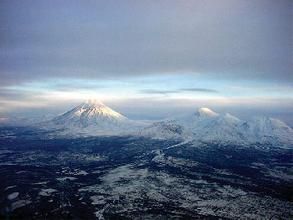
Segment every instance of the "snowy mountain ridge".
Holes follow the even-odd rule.
[[[42,127],[53,130],[62,130],[64,134],[73,135],[79,134],[95,136],[102,135],[126,135],[139,136],[158,139],[176,139],[189,140],[212,143],[233,144],[238,144],[245,145],[254,143],[277,144],[293,146],[293,129],[280,120],[267,117],[256,117],[250,121],[244,121],[228,113],[224,114],[217,113],[206,107],[197,109],[194,113],[155,122],[144,122],[131,120],[102,103],[94,100],[90,100],[55,118],[42,124]]]
[[[195,113],[173,118],[174,119],[162,120],[161,122],[157,122],[145,128],[141,133],[142,135],[161,139],[176,138],[191,139],[195,141],[229,144],[239,144],[243,145],[255,143],[282,144],[293,146],[293,130],[283,122],[277,119],[266,117],[254,117],[254,119],[250,121],[244,121],[228,113],[222,114],[217,113],[207,108],[200,108]],[[169,129],[171,128],[177,128],[175,129]]]

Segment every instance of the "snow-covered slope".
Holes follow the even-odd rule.
[[[98,101],[88,101],[51,120],[41,124],[42,127],[60,131],[60,132],[71,135],[81,134],[92,135],[129,135],[142,136],[160,139],[177,139],[190,140],[213,143],[234,144],[238,144],[245,145],[255,143],[278,145],[288,145],[293,147],[293,130],[283,122],[276,119],[265,117],[257,117],[250,121],[244,121],[228,113],[224,114],[219,114],[208,108],[200,108],[194,113],[152,123],[145,123],[131,120],[119,113],[115,111]]]
[[[229,114],[221,115],[207,108],[199,108],[197,112],[192,115],[187,116],[180,118],[176,120],[179,124],[187,128],[192,134],[193,138],[203,141],[207,141],[220,142],[224,141],[227,142],[241,142],[243,138],[242,139],[243,134],[239,129],[239,127],[243,122],[236,117]]]
[[[195,113],[182,116],[156,123],[146,128],[141,132],[147,136],[152,136],[157,138],[158,136],[162,139],[172,137],[173,134],[177,139],[178,135],[178,131],[174,134],[174,131],[170,129],[165,129],[171,127],[180,128],[180,137],[191,139],[190,138],[207,142],[218,142],[224,140],[227,142],[238,142],[242,141],[242,135],[238,129],[242,122],[241,120],[229,114],[221,115],[207,108],[199,108]],[[164,128],[166,131],[159,131]]]
[[[263,143],[280,144],[293,145],[293,130],[283,122],[279,120],[266,117],[260,117],[248,122],[240,119],[228,113],[222,114],[217,113],[207,108],[200,108],[195,113],[154,123],[141,131],[141,134],[145,136],[163,139],[174,138],[180,137],[184,139],[191,139],[206,142],[229,144],[240,144]]]
[[[150,125],[145,127],[138,132],[137,134],[143,136],[152,138],[157,139],[180,139],[184,137],[184,132],[185,134],[184,127],[175,123],[173,122],[175,121],[162,121],[160,122],[156,122]]]
[[[79,134],[102,135],[100,134],[109,135],[126,134],[136,129],[141,126],[141,123],[130,120],[128,118],[117,112],[100,102],[95,100],[90,100],[57,117],[47,123],[48,127],[52,129],[64,129],[66,133],[71,134]]]
[[[97,126],[97,125],[101,127],[106,126],[106,128],[111,124],[118,124],[128,119],[119,113],[113,110],[102,103],[94,100],[90,100],[57,117],[52,120],[56,125],[62,125],[66,124],[68,126],[76,126],[82,128],[93,126]]]
[[[277,119],[266,117],[260,116],[262,117],[254,117],[252,121],[248,122],[245,128],[248,135],[251,140],[258,140],[259,142],[275,144],[276,143],[284,143],[293,145],[293,130],[287,125],[283,122]]]

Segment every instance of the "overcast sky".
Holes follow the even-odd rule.
[[[152,118],[155,113],[162,117],[176,112],[195,108],[202,105],[225,111],[243,112],[257,109],[258,113],[272,114],[288,120],[293,117],[293,0],[223,0],[219,1],[209,0],[188,1],[188,0],[113,1],[35,0],[0,0],[0,118],[10,113],[26,111],[32,113],[45,109],[54,109],[60,112],[84,99],[95,97],[133,117]]]

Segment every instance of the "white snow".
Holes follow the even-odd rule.
[[[228,113],[222,114],[217,113],[207,108],[201,108],[193,114],[189,114],[154,123],[144,128],[140,131],[140,135],[157,139],[176,139],[191,140],[211,143],[234,144],[245,145],[253,143],[268,143],[273,144],[276,146],[284,147],[286,146],[293,147],[293,131],[290,127],[280,120],[266,117],[256,117],[250,121],[244,121]]]
[[[228,113],[222,114],[216,112],[206,107],[200,108],[194,113],[168,119],[151,123],[131,120],[98,101],[90,100],[57,117],[50,121],[43,124],[43,127],[55,130],[60,129],[63,131],[58,130],[58,134],[65,135],[99,136],[100,135],[108,136],[117,135],[127,135],[142,136],[157,139],[178,139],[199,141],[205,143],[213,143],[230,144],[245,145],[253,143],[267,143],[281,147],[293,147],[293,129],[280,120],[266,117],[256,117],[250,121],[242,120]]]
[[[105,201],[103,196],[91,196],[90,199],[92,200],[92,204],[95,205],[102,205],[106,203],[106,201]]]
[[[94,100],[90,100],[57,117],[50,121],[42,123],[38,126],[49,129],[63,129],[63,134],[84,135],[110,135],[129,134],[129,132],[135,131],[146,124],[145,122],[134,121],[129,119],[121,114],[117,112],[100,102]]]
[[[53,193],[58,191],[55,189],[50,188],[46,189],[41,189],[41,191],[39,193],[40,196],[51,196],[52,192]]]
[[[195,208],[201,215],[213,215],[224,218],[233,219],[247,219],[247,217],[243,217],[243,213],[248,213],[255,216],[255,219],[268,219],[275,215],[274,210],[278,209],[286,212],[285,215],[288,216],[288,211],[292,205],[288,202],[266,196],[261,196],[230,185],[224,185],[200,179],[191,179],[169,174],[159,170],[155,171],[147,169],[136,168],[131,165],[124,165],[109,171],[100,177],[100,182],[94,185],[82,187],[78,192],[87,192],[94,195],[90,197],[93,205],[96,205],[96,216],[102,219],[105,209],[109,210],[114,209],[118,212],[122,213],[128,210],[134,210],[141,211],[145,208],[135,202],[146,196],[150,201],[155,201],[156,203],[167,202],[176,204],[177,207],[181,207],[192,212]]]
[[[14,200],[15,199],[19,196],[19,192],[14,192],[10,194],[7,196],[8,201],[9,200]]]
[[[11,211],[16,210],[14,209],[20,208],[32,203],[30,200],[20,200],[13,202],[11,205]]]
[[[199,108],[197,112],[197,113],[199,116],[208,117],[214,117],[218,116],[218,113],[215,112],[208,108],[204,107],[200,108]]]
[[[69,176],[65,177],[55,178],[59,181],[64,181],[68,180],[72,181],[78,179],[76,177],[72,177]]]
[[[80,170],[76,172],[75,175],[84,175],[84,176],[89,174],[87,172],[83,170]]]
[[[44,185],[48,183],[50,181],[44,181],[40,182],[32,183],[32,185]]]

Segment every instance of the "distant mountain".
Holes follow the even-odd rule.
[[[90,100],[53,119],[40,124],[41,127],[46,129],[55,130],[58,134],[73,135],[128,135],[148,137],[158,139],[176,139],[198,141],[208,143],[247,145],[253,144],[284,145],[293,147],[293,129],[280,120],[267,117],[255,117],[250,121],[244,121],[228,113],[224,114],[220,114],[208,108],[200,108],[194,113],[155,122],[149,123],[131,120],[100,102],[94,100]]]
[[[46,114],[39,116],[40,115],[26,116],[19,116],[11,114],[5,117],[0,117],[0,126],[17,126],[21,127],[26,126],[31,126],[44,121],[44,120],[48,120],[54,118],[52,117],[55,117],[50,114]]]
[[[293,130],[283,122],[276,119],[265,117],[256,117],[251,121],[244,121],[228,113],[222,114],[217,113],[207,108],[200,108],[194,113],[154,123],[146,127],[141,131],[141,135],[151,137],[162,139],[176,138],[189,139],[206,142],[229,144],[239,144],[243,145],[254,143],[281,144],[293,145]]]
[[[82,104],[44,124],[46,126],[51,129],[63,129],[66,133],[73,134],[109,135],[120,134],[126,134],[142,125],[138,122],[136,122],[131,120],[119,113],[110,108],[104,104],[96,100],[90,100]]]
[[[111,125],[115,124],[116,125],[122,122],[127,120],[127,118],[119,113],[113,110],[102,103],[98,101],[94,100],[90,100],[85,102],[69,111],[53,119],[52,122],[57,125],[75,126],[78,127],[83,128],[91,126],[99,126],[101,127],[106,126],[106,129],[111,123]]]

